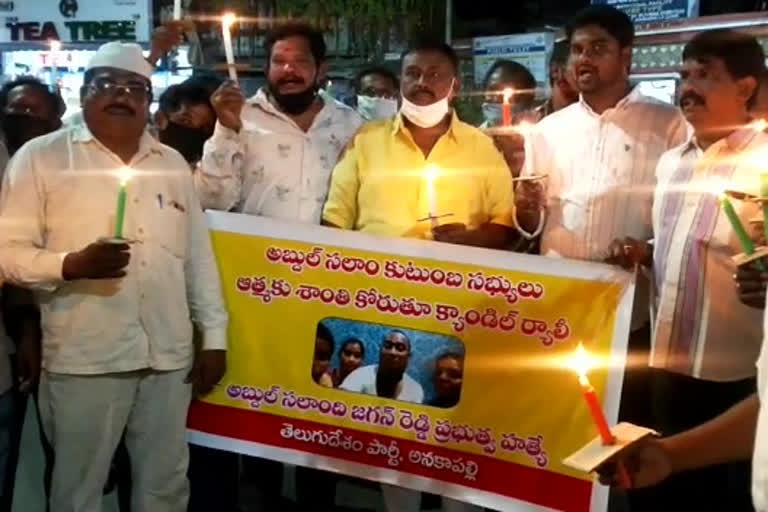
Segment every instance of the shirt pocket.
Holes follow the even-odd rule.
[[[162,207],[153,221],[153,238],[158,245],[174,256],[181,259],[185,258],[187,249],[187,223],[188,207],[181,204],[174,200],[170,200],[167,204]]]

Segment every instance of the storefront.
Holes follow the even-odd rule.
[[[79,92],[85,67],[93,52],[104,42],[113,40],[138,42],[148,50],[153,26],[151,0],[1,0],[0,5],[0,61],[2,68],[2,82],[23,75],[32,75],[50,83],[56,82],[68,107],[68,115],[79,108]],[[183,80],[192,73],[185,48],[180,48],[175,59],[174,71],[160,69],[152,78],[156,98],[168,86]]]

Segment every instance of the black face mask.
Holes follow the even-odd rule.
[[[32,139],[50,133],[55,130],[50,121],[25,114],[4,114],[0,122],[10,155],[12,155],[27,142]]]
[[[268,85],[269,92],[283,111],[290,115],[299,115],[307,111],[316,99],[317,95],[317,87],[314,85],[308,89],[300,93],[282,94],[276,90],[272,85]]]
[[[209,138],[211,134],[203,132],[200,129],[188,127],[168,120],[166,128],[159,133],[159,141],[177,150],[185,159],[188,163],[192,164],[200,160],[202,156],[204,143]]]

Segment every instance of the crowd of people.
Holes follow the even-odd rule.
[[[580,11],[566,26],[565,40],[555,45],[550,68],[550,98],[538,105],[536,82],[528,69],[510,60],[494,63],[485,79],[484,125],[475,128],[461,120],[452,106],[462,88],[458,55],[448,44],[427,40],[414,43],[403,53],[399,77],[382,66],[366,70],[356,78],[357,106],[343,105],[320,91],[328,65],[323,34],[300,22],[279,24],[265,39],[267,84],[249,99],[237,83],[198,75],[162,94],[157,114],[150,120],[152,66],[158,56],[182,41],[183,25],[163,26],[148,60],[136,44],[106,43],[94,55],[83,78],[81,116],[62,124],[64,106],[58,94],[33,78],[16,79],[0,88],[0,118],[8,157],[0,191],[0,278],[3,288],[0,356],[0,511],[10,509],[27,393],[33,396],[46,455],[46,493],[53,512],[98,512],[111,479],[118,482],[122,511],[236,511],[241,463],[237,454],[186,445],[185,424],[189,401],[210,393],[225,373],[228,320],[203,209],[222,210],[382,235],[615,264],[637,272],[637,288],[619,418],[658,429],[663,435],[621,455],[634,483],[626,492],[631,510],[751,511],[750,482],[756,510],[768,511],[767,415],[757,395],[766,391],[767,355],[760,356],[767,275],[757,262],[736,268],[731,258],[742,251],[717,198],[725,188],[759,196],[759,177],[768,147],[764,124],[754,121],[766,108],[759,90],[768,81],[763,50],[754,37],[726,28],[697,33],[683,48],[679,108],[650,99],[629,81],[635,27],[627,16],[611,6],[595,5]],[[406,374],[411,345],[404,332],[390,331],[382,345],[379,364],[364,366],[366,343],[353,339],[341,345],[339,368],[330,369],[335,340],[320,324],[311,376],[320,385],[421,403],[424,390]],[[333,510],[337,477],[317,470],[296,469],[296,497],[300,510]],[[435,365],[436,406],[457,404],[464,359],[446,356]],[[260,474],[268,510],[284,510],[280,497],[282,467],[278,462],[249,458],[241,464]],[[421,493],[384,484],[381,491],[389,512],[419,511]],[[113,239],[119,174],[126,166],[132,170],[122,239]],[[501,127],[503,90],[514,88],[513,123],[535,125],[523,131]],[[423,171],[439,167],[437,212],[422,194]],[[758,203],[734,200],[745,223],[762,220]],[[471,511],[479,507],[444,497],[442,510]],[[613,462],[600,469],[605,483],[616,482]],[[429,216],[448,216],[435,226]]]

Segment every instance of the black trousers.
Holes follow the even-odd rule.
[[[672,477],[655,488],[629,492],[631,512],[658,511],[735,512],[753,512],[751,497],[751,468],[749,460],[681,473]],[[652,370],[652,412],[655,422],[651,425],[665,436],[672,435],[685,431],[713,419],[756,391],[756,379],[748,379],[725,383],[701,380],[660,370]]]

